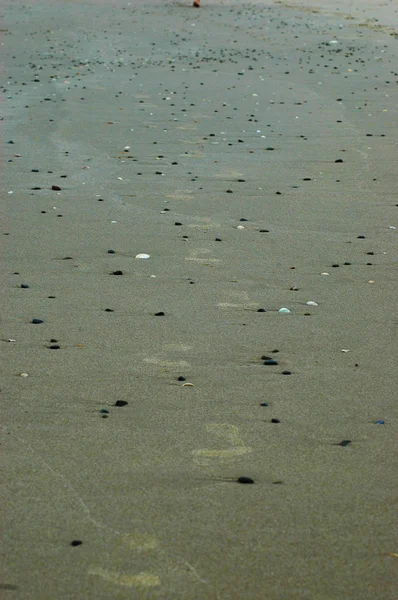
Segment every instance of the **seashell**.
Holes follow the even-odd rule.
[[[310,301],[306,302],[306,305],[309,306],[318,306],[318,303],[317,303],[313,301]]]
[[[150,255],[145,253],[140,253],[136,255],[135,258],[140,259],[149,259],[150,257]]]

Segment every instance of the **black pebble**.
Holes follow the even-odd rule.
[[[272,420],[271,418],[271,423],[280,423],[280,420],[275,418],[273,418]]]
[[[263,407],[267,407],[270,405],[266,402],[263,402],[259,405]]]
[[[345,162],[341,159],[337,159],[336,161],[335,159],[335,163],[341,163]]]
[[[60,191],[61,189],[59,186],[55,185],[53,185],[51,189],[54,191]]]
[[[245,218],[241,218],[240,221],[241,222],[246,222],[249,220]]]
[[[60,346],[58,345],[53,345],[49,346],[49,349],[55,350],[56,349],[60,349]]]
[[[127,405],[128,403],[127,401],[119,400],[117,400],[114,405],[114,406],[119,407],[123,407]]]
[[[50,341],[52,343],[56,343],[59,341],[57,339],[51,338]]]
[[[114,310],[109,308],[107,308],[106,307],[105,312],[114,312]]]
[[[37,318],[33,318],[31,322],[33,324],[39,324],[43,323],[43,320]]]
[[[339,267],[339,264],[333,264],[332,267],[335,268]]]
[[[263,308],[261,308],[256,311],[260,313],[264,313],[267,311]]]
[[[248,477],[244,476],[240,476],[237,480],[238,483],[245,484],[254,484],[254,480]]]
[[[123,272],[121,270],[117,270],[117,271],[112,272],[112,275],[123,275]]]
[[[179,376],[178,379],[178,381],[186,381],[186,378],[183,376]]]
[[[275,349],[270,352],[274,353],[279,353],[279,350],[277,349]]]
[[[106,252],[109,254],[115,254],[115,251],[111,249]]]
[[[22,284],[19,286],[23,289],[28,289],[30,286],[26,284]]]
[[[347,266],[351,265],[353,263],[349,262],[345,262],[344,265]]]
[[[182,223],[180,222],[175,222],[175,226],[182,226]]]
[[[269,231],[270,230],[262,229],[258,231],[261,233],[268,233]]]
[[[273,365],[278,365],[278,362],[276,360],[272,359],[266,359],[263,364],[266,366]]]
[[[165,313],[161,311],[154,314],[156,315],[153,316],[165,316]]]
[[[215,241],[220,242],[223,240],[220,238],[215,238]]]
[[[82,545],[83,542],[80,540],[73,540],[70,545],[75,547],[78,546]]]
[[[286,370],[281,373],[284,375],[291,375],[292,373],[291,371],[287,370]]]
[[[349,445],[350,443],[351,445],[351,440],[343,440],[339,443],[335,445],[337,445],[343,447],[345,447]]]
[[[357,239],[365,239],[365,236],[363,235],[359,235],[361,236],[357,236]]]
[[[100,411],[98,412],[105,414],[109,414],[109,411],[106,409],[100,409]]]

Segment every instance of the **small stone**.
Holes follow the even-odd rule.
[[[40,324],[44,322],[43,320],[37,318],[33,318],[31,322],[33,324]]]
[[[278,362],[276,360],[272,359],[266,359],[263,364],[266,366],[274,365],[278,365]]]
[[[260,402],[260,406],[264,407],[268,407],[270,405],[266,402],[262,402],[261,404]]]
[[[29,376],[28,373],[24,372],[23,372],[19,374],[19,376],[25,378]]]
[[[136,255],[135,258],[140,259],[149,259],[150,257],[150,255],[145,253],[140,253]]]
[[[278,312],[283,314],[287,314],[291,312],[288,308],[283,307],[279,309]]]
[[[109,308],[107,308],[106,307],[105,312],[114,312],[114,310]]]
[[[271,418],[271,423],[280,423],[280,420],[275,418],[273,418],[272,420]]]
[[[180,381],[186,381],[186,378],[183,376],[179,376],[177,380]]]
[[[73,540],[70,545],[74,547],[76,547],[82,545],[83,542],[80,540]]]
[[[284,375],[291,375],[292,373],[291,371],[287,370],[286,370],[281,373]]]
[[[267,311],[263,308],[261,308],[256,311],[259,313],[264,313]]]
[[[106,252],[109,254],[115,254],[115,251],[111,249],[110,249]]]
[[[29,289],[30,286],[26,284],[22,284],[19,286],[23,289]]]
[[[376,423],[375,424],[381,425],[385,424],[385,421],[383,420],[378,420],[374,422]]]
[[[335,445],[337,445],[343,447],[345,447],[352,443],[351,440],[343,440],[339,443]]]
[[[245,476],[240,476],[239,478],[238,476],[237,482],[241,484],[254,484],[254,480],[249,477]]]
[[[60,346],[58,345],[53,345],[49,346],[49,349],[56,350],[56,349],[60,349]]]
[[[245,229],[245,227],[241,225],[240,225],[236,227],[238,228],[237,229],[241,230]]]
[[[114,405],[116,407],[123,407],[129,404],[127,403],[129,402],[121,400],[117,400]]]
[[[175,222],[175,226],[182,226],[182,223],[180,222]]]
[[[106,409],[100,409],[99,412],[105,414],[109,414],[109,411]]]
[[[182,386],[183,387],[194,387],[194,384],[189,382],[185,382],[187,383],[183,383]]]
[[[317,303],[313,301],[310,301],[306,302],[306,305],[309,306],[318,306],[318,303]]]
[[[121,270],[117,270],[117,271],[112,272],[112,275],[116,275],[120,276],[124,274],[123,273]]]
[[[162,311],[156,313],[155,314],[154,316],[165,316],[165,313]]]
[[[61,189],[60,187],[56,185],[52,185],[52,188],[50,188],[54,191],[60,191]]]

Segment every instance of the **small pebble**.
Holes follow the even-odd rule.
[[[70,545],[74,547],[82,545],[83,542],[80,540],[73,540]]]
[[[120,276],[124,274],[123,273],[121,270],[117,270],[117,271],[112,272],[112,275],[116,275]]]
[[[278,312],[280,313],[287,314],[291,312],[288,308],[283,307],[281,308],[280,308]]]
[[[309,306],[318,306],[318,303],[317,303],[313,301],[310,301],[306,302],[306,305]]]
[[[263,407],[267,407],[270,405],[266,402],[263,402],[259,405]]]
[[[271,418],[271,423],[280,423],[280,420],[275,418],[273,418],[272,420]]]
[[[292,373],[291,371],[287,370],[286,370],[281,373],[284,375],[291,375]]]
[[[385,421],[383,420],[378,420],[374,422],[376,423],[375,424],[381,425],[385,424]]]
[[[100,413],[109,414],[109,411],[106,409],[100,409],[99,413],[100,411]]]
[[[335,445],[337,445],[343,447],[345,447],[352,443],[351,440],[343,440],[339,443]]]
[[[154,316],[165,316],[165,313],[162,311],[156,313],[155,314]]]
[[[61,189],[59,186],[55,185],[53,185],[51,189],[54,191],[60,191]]]
[[[106,307],[105,312],[114,312],[114,310],[109,308],[107,308]]]
[[[19,374],[19,376],[25,378],[29,376],[28,373],[24,372],[23,372]]]
[[[31,322],[33,324],[40,324],[44,322],[43,320],[37,318],[33,318]]]
[[[183,376],[179,376],[177,380],[180,381],[186,381],[186,378]]]
[[[237,482],[243,484],[254,484],[254,480],[249,477],[245,476],[240,476],[239,478],[238,476]]]
[[[265,360],[263,364],[267,366],[270,365],[278,365],[278,362],[276,360],[272,359],[268,359],[266,360]]]
[[[135,258],[140,259],[149,259],[150,257],[150,255],[145,253],[140,253],[136,255]]]
[[[22,284],[19,286],[23,289],[29,289],[30,286],[26,284]]]
[[[56,349],[60,349],[60,346],[58,345],[53,345],[49,346],[49,349],[56,350]]]
[[[129,404],[127,403],[129,402],[121,400],[117,400],[114,405],[116,407],[123,407]]]
[[[110,249],[106,252],[109,254],[115,254],[115,251],[111,249]]]
[[[264,313],[267,311],[263,308],[261,308],[256,311],[260,313]]]

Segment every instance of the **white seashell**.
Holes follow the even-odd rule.
[[[16,342],[16,340],[11,338],[10,338],[6,341],[11,342]]]
[[[329,273],[327,272],[322,272],[321,275],[329,275]]]
[[[188,382],[183,384],[182,383],[182,387],[194,387],[194,384]]]
[[[282,313],[286,314],[292,312],[287,308],[284,307],[280,308],[278,312],[281,313]]]
[[[245,227],[241,225],[237,226],[237,230],[238,229],[242,230],[245,229]]]
[[[149,259],[151,255],[143,253],[140,253],[136,255],[135,258],[140,259]]]
[[[347,353],[351,350],[347,349],[342,349],[341,351],[344,353]]]
[[[318,303],[317,303],[313,301],[310,301],[306,302],[306,305],[309,306],[318,306]]]
[[[28,373],[24,372],[22,372],[21,374],[20,372],[20,377],[24,377],[24,378],[28,377]]]
[[[130,150],[130,145],[129,147],[128,145],[124,147],[125,152],[126,151]]]

